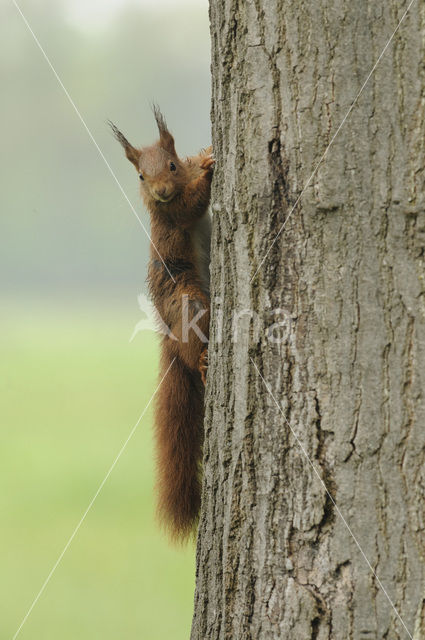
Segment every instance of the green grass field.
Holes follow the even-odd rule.
[[[158,357],[155,336],[149,332],[139,333],[131,344],[129,340],[137,317],[107,310],[75,311],[6,306],[0,321],[0,394],[1,398],[0,505],[0,638],[11,639],[155,389]],[[179,640],[189,638],[194,588],[194,545],[182,550],[171,547],[154,522],[153,484],[152,414],[151,407],[144,417],[18,636],[24,640],[110,640]]]

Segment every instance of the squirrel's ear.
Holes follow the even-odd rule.
[[[140,151],[132,146],[125,137],[111,121],[107,121],[112,130],[114,135],[117,140],[123,147],[125,151],[126,156],[133,164],[139,171],[139,161],[141,153]]]
[[[154,104],[152,108],[157,124],[160,136],[160,146],[171,154],[176,155],[174,143],[174,139],[172,135],[168,130],[166,122],[164,118],[159,109],[158,105]]]

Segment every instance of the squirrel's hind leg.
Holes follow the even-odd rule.
[[[206,383],[206,376],[208,368],[208,346],[205,346],[203,350],[200,355],[198,368],[201,374],[201,378],[204,385],[205,387]]]

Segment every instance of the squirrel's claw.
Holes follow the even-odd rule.
[[[206,170],[204,171],[212,172],[215,164],[215,159],[212,153],[211,153],[202,160],[200,164],[201,169]]]
[[[208,368],[208,347],[205,347],[201,353],[199,360],[198,366],[203,384],[206,385],[206,376]]]

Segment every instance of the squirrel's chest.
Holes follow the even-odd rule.
[[[209,215],[207,214],[189,230],[177,230],[182,232],[179,243],[179,233],[174,233],[165,246],[163,242],[161,248],[167,249],[159,254],[154,249],[155,245],[160,252],[160,243],[153,243],[148,272],[148,281],[151,298],[158,312],[166,323],[173,323],[176,319],[181,308],[183,294],[187,293],[191,298],[209,299],[209,272],[211,225]],[[162,234],[162,242],[165,234]]]
[[[211,222],[209,214],[207,212],[203,217],[194,227],[191,233],[191,242],[193,255],[195,266],[200,278],[202,289],[205,295],[210,296],[210,253],[211,231]]]
[[[189,229],[160,227],[157,223],[152,228],[151,260],[149,264],[148,277],[151,293],[155,298],[169,295],[176,281],[200,285],[205,295],[209,296],[209,279],[211,224],[209,214],[207,213]]]

